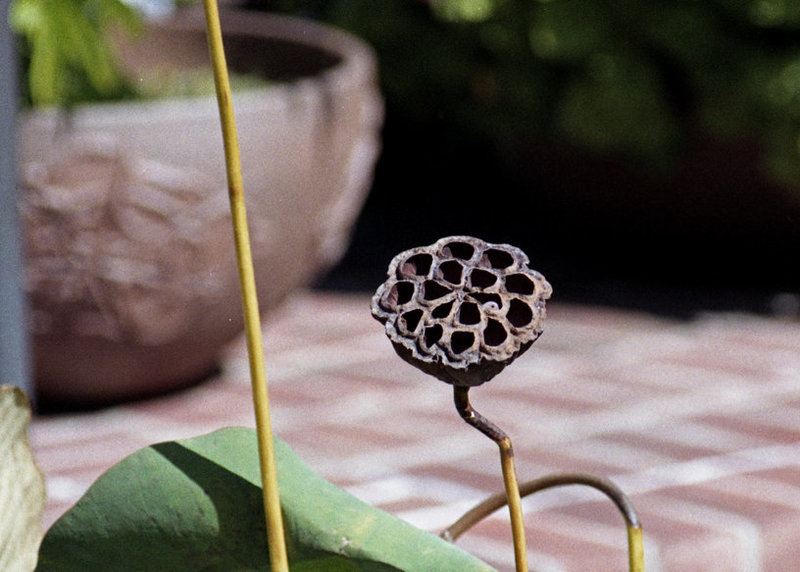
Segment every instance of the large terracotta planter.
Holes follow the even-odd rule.
[[[69,112],[39,111],[23,116],[19,128],[20,173],[27,280],[32,310],[32,337],[37,391],[44,402],[92,404],[142,396],[189,384],[215,369],[221,348],[243,330],[217,105],[213,97],[199,98],[85,106]],[[370,49],[349,35],[305,21],[267,15],[222,11],[228,65],[235,70],[263,74],[275,82],[234,95],[258,292],[262,311],[267,313],[293,290],[308,283],[339,259],[347,244],[350,230],[367,192],[379,146],[382,104],[377,88],[375,61]],[[191,12],[167,23],[152,26],[141,41],[121,46],[120,51],[133,76],[151,66],[207,66],[208,56],[202,13]]]

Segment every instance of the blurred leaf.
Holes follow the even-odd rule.
[[[111,24],[122,27],[128,33],[135,34],[141,31],[143,27],[143,22],[140,16],[129,4],[124,1],[110,0],[85,0],[83,11],[89,21],[105,25]],[[180,0],[173,0],[177,5]],[[196,0],[187,0],[190,2],[196,2]]]
[[[27,432],[31,417],[30,401],[19,388],[0,385],[0,571],[32,570],[36,563],[37,553],[42,536],[41,522],[45,498],[44,478],[35,463],[28,440]]]
[[[66,66],[84,70],[86,77],[94,89],[103,94],[114,90],[117,79],[111,53],[107,45],[102,31],[96,28],[91,21],[85,18],[80,6],[68,1],[54,3],[52,8],[53,12],[50,17],[53,19],[52,32],[59,41],[64,60]]]
[[[573,79],[564,92],[558,113],[560,129],[569,139],[597,150],[629,153],[640,158],[654,158],[668,150],[678,136],[670,107],[663,97],[663,89],[656,71],[648,62],[624,54],[602,53],[594,56],[590,60],[584,74]]]
[[[773,178],[789,188],[800,188],[800,128],[787,124],[774,126],[769,139],[771,144],[767,149],[765,154],[764,165],[766,169]]]
[[[441,19],[451,22],[480,22],[488,20],[494,12],[498,0],[431,0],[431,7],[434,13]]]
[[[800,54],[795,54],[781,65],[762,74],[764,103],[761,116],[762,128],[768,135],[764,161],[767,171],[773,178],[789,188],[800,188]]]
[[[773,75],[765,85],[765,93],[769,107],[782,117],[796,122],[800,121],[800,54],[797,54],[774,71]]]
[[[752,25],[768,28],[800,28],[800,4],[795,0],[716,0],[717,4],[724,6],[726,10]]]
[[[127,570],[264,570],[268,565],[268,559],[256,437],[252,429],[228,428],[202,437],[153,445],[132,454],[99,478],[76,505],[47,531],[42,545],[38,570]],[[452,545],[364,503],[316,475],[284,443],[276,440],[276,461],[291,569],[309,571],[326,570],[387,572],[391,570],[435,570],[486,571],[491,568]]]
[[[565,62],[580,60],[589,56],[604,44],[612,28],[611,16],[602,3],[586,0],[556,0],[541,4],[535,12],[534,19],[530,29],[529,41],[534,54],[546,60]]]
[[[28,56],[29,66],[26,72],[31,100],[34,105],[65,105],[87,100],[117,98],[129,91],[115,63],[108,39],[109,32],[117,26],[133,32],[137,27],[138,17],[134,11],[120,0],[13,0],[9,14],[9,21],[15,32],[24,38]]]

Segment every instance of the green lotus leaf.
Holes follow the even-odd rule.
[[[152,445],[129,456],[100,477],[74,506],[51,527],[43,541],[37,570],[105,570],[189,570],[220,571],[269,569],[256,433],[252,429],[226,428],[201,437]],[[318,476],[281,441],[275,440],[277,472],[290,563],[293,572],[427,570],[488,571],[491,567],[432,534],[419,529],[361,501]]]

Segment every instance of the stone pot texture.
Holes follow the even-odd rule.
[[[41,401],[61,406],[92,405],[146,396],[191,384],[215,370],[221,349],[242,332],[241,302],[230,219],[218,105],[213,97],[87,105],[67,111],[45,110],[28,112],[20,118],[18,137],[21,202],[36,389]],[[256,278],[261,314],[268,313],[294,290],[313,281],[333,265],[345,251],[352,227],[370,186],[383,116],[374,54],[364,43],[338,30],[299,19],[223,9],[221,19],[228,63],[232,71],[258,74],[271,80],[267,85],[233,94]],[[121,60],[133,78],[148,69],[209,67],[203,14],[193,10],[148,27],[143,38],[120,45]]]

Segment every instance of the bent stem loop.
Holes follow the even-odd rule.
[[[243,305],[243,311],[256,424],[270,565],[270,569],[275,572],[289,572],[288,561],[277,479],[277,471],[268,399],[260,320],[245,206],[238,142],[229,81],[222,40],[221,28],[216,0],[203,0],[208,41],[220,114],[232,220]]]
[[[507,434],[494,424],[475,410],[471,405],[468,398],[469,386],[462,386],[454,385],[454,400],[457,411],[466,422],[480,431],[499,445],[505,492],[503,499],[503,504],[508,504],[509,508],[517,572],[528,572],[526,541],[520,491],[518,484],[511,441]]]
[[[609,479],[583,473],[559,473],[524,482],[520,486],[520,493],[522,497],[550,488],[569,485],[583,485],[591,487],[603,493],[613,501],[623,516],[627,529],[630,572],[645,572],[644,556],[641,524],[637,513],[632,503],[625,493]],[[476,523],[506,504],[506,494],[498,493],[489,497],[471,509],[440,535],[447,540],[453,542]]]

